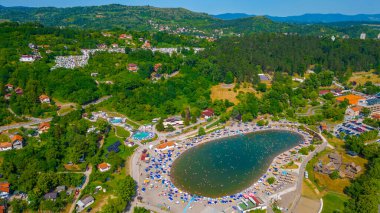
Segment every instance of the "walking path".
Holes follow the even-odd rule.
[[[84,174],[86,178],[85,182],[80,190],[79,194],[77,195],[75,199],[71,205],[70,210],[69,212],[72,213],[75,211],[76,204],[78,201],[80,197],[82,192],[85,188],[89,182],[89,176],[91,175],[92,171],[92,165],[89,165],[88,169],[82,174]]]

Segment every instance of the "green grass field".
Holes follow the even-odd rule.
[[[130,136],[130,132],[121,127],[117,126],[114,128],[116,128],[116,132],[119,137],[122,137],[126,139],[127,138]]]
[[[348,200],[348,198],[346,195],[333,192],[329,192],[322,198],[323,200],[323,208],[322,213],[328,213],[339,212],[343,212],[344,206],[344,202]]]

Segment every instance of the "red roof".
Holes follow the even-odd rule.
[[[17,140],[18,140],[22,141],[23,139],[23,137],[19,135],[14,135],[12,138],[12,142],[16,141]]]
[[[5,206],[0,206],[0,213],[4,213],[5,211]]]
[[[10,184],[7,182],[2,182],[4,183],[0,183],[0,191],[3,192],[9,193],[10,191]]]
[[[12,147],[12,144],[8,142],[3,142],[1,143],[0,144],[0,148],[7,148]]]
[[[8,83],[9,84],[4,85],[7,87],[13,87],[13,85]]]
[[[110,165],[104,162],[98,165],[98,169],[104,170],[111,167],[110,166]]]
[[[170,141],[171,142],[166,142],[158,145],[157,148],[160,149],[164,149],[168,147],[172,147],[176,144],[175,143]]]
[[[41,129],[46,128],[50,128],[50,123],[46,122],[44,122],[40,124],[38,128]]]
[[[320,90],[319,93],[319,95],[324,95],[331,92],[330,91],[330,90]]]
[[[210,117],[214,115],[214,110],[210,108],[207,109],[202,112],[203,117],[204,116],[206,116]]]
[[[44,95],[40,95],[39,98],[40,100],[49,99],[49,96],[42,94]]]

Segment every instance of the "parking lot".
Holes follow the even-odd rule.
[[[339,137],[341,132],[342,132],[346,135],[356,136],[368,131],[374,130],[376,129],[372,127],[365,124],[360,121],[349,121],[338,125],[334,128],[334,134],[338,137]]]

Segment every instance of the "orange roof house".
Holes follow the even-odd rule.
[[[16,141],[23,141],[23,137],[19,135],[15,135],[13,136],[11,142],[12,140],[12,143]]]
[[[107,163],[103,162],[103,163],[97,165],[99,166],[97,166],[100,172],[104,172],[108,171],[111,167],[111,165]]]
[[[49,96],[42,94],[44,95],[40,95],[39,98],[40,102],[43,103],[50,103],[50,99]]]
[[[46,122],[44,122],[40,124],[38,128],[39,132],[43,133],[41,132],[47,132],[50,128],[50,123]]]
[[[10,192],[10,184],[7,182],[4,182],[0,183],[0,192],[2,195],[7,194]]]
[[[161,150],[165,150],[174,148],[175,145],[177,145],[173,142],[172,141],[168,142],[162,143],[157,146],[157,149]]]
[[[347,99],[350,105],[354,105],[358,104],[359,100],[366,99],[363,97],[358,95],[350,94],[349,95],[341,96],[340,96],[335,99],[339,102],[342,102]]]
[[[12,143],[8,142],[1,142],[0,145],[0,150],[5,151],[3,150],[8,150],[12,149]]]

